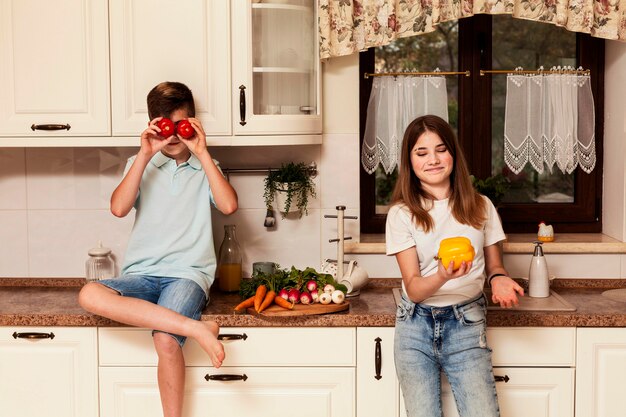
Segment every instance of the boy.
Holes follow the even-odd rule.
[[[120,278],[85,284],[79,295],[79,303],[86,310],[125,324],[153,329],[153,339],[158,358],[158,382],[164,417],[178,417],[182,415],[185,369],[182,347],[187,337],[193,337],[207,353],[215,368],[220,367],[225,356],[223,347],[217,338],[219,327],[214,321],[198,321],[208,299],[209,289],[214,279],[216,260],[212,237],[211,214],[211,202],[224,214],[232,214],[237,208],[237,194],[223,175],[211,157],[206,146],[206,137],[200,122],[195,117],[195,107],[191,91],[183,83],[165,82],[153,87],[147,98],[150,121],[141,135],[141,146],[137,155],[129,158],[123,179],[113,193],[111,199],[111,212],[118,217],[124,217],[135,207],[136,215]],[[176,133],[166,138],[159,137],[161,130],[157,124],[164,116],[176,123],[188,119],[196,133],[187,140]]]

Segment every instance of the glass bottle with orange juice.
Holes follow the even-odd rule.
[[[239,291],[240,284],[242,276],[242,252],[236,237],[236,225],[224,225],[225,234],[219,250],[218,261],[217,276],[218,288],[223,291],[228,292],[234,292]]]

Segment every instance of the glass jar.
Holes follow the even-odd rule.
[[[228,292],[235,292],[239,290],[242,276],[242,252],[236,237],[236,225],[224,225],[225,232],[224,237],[219,250],[217,275],[218,281],[218,288],[223,291]]]
[[[88,252],[89,257],[86,263],[86,279],[89,281],[95,281],[112,278],[115,276],[115,263],[111,255],[111,249],[102,246],[102,242],[99,242],[99,246],[91,249]]]

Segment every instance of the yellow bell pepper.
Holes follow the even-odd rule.
[[[441,260],[444,267],[447,269],[451,261],[454,261],[453,269],[455,270],[459,269],[463,261],[468,262],[472,261],[475,255],[475,251],[469,239],[465,237],[453,237],[441,240],[437,258]]]

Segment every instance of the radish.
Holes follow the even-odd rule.
[[[324,293],[333,293],[331,292],[335,291],[335,287],[331,284],[326,284],[323,289]]]
[[[309,280],[306,284],[306,286],[307,290],[311,292],[311,291],[316,290],[318,286],[316,281],[314,280]]]
[[[304,291],[300,294],[300,303],[303,304],[311,304],[313,300],[311,294],[309,293],[310,292]]]
[[[288,293],[288,301],[290,301],[294,303],[299,303],[300,293],[297,289],[290,289]]]
[[[314,303],[320,302],[319,301],[319,293],[318,289],[313,289],[315,290],[310,291],[311,296]]]
[[[333,303],[338,304],[342,303],[344,301],[345,297],[344,293],[340,290],[336,290],[332,292],[331,297]]]
[[[278,294],[278,296],[286,300],[288,300],[288,290],[286,289],[281,289]]]
[[[326,292],[325,292],[321,294],[320,293],[319,299],[320,303],[326,305],[326,304],[330,304],[332,301],[332,297],[330,293]]]

